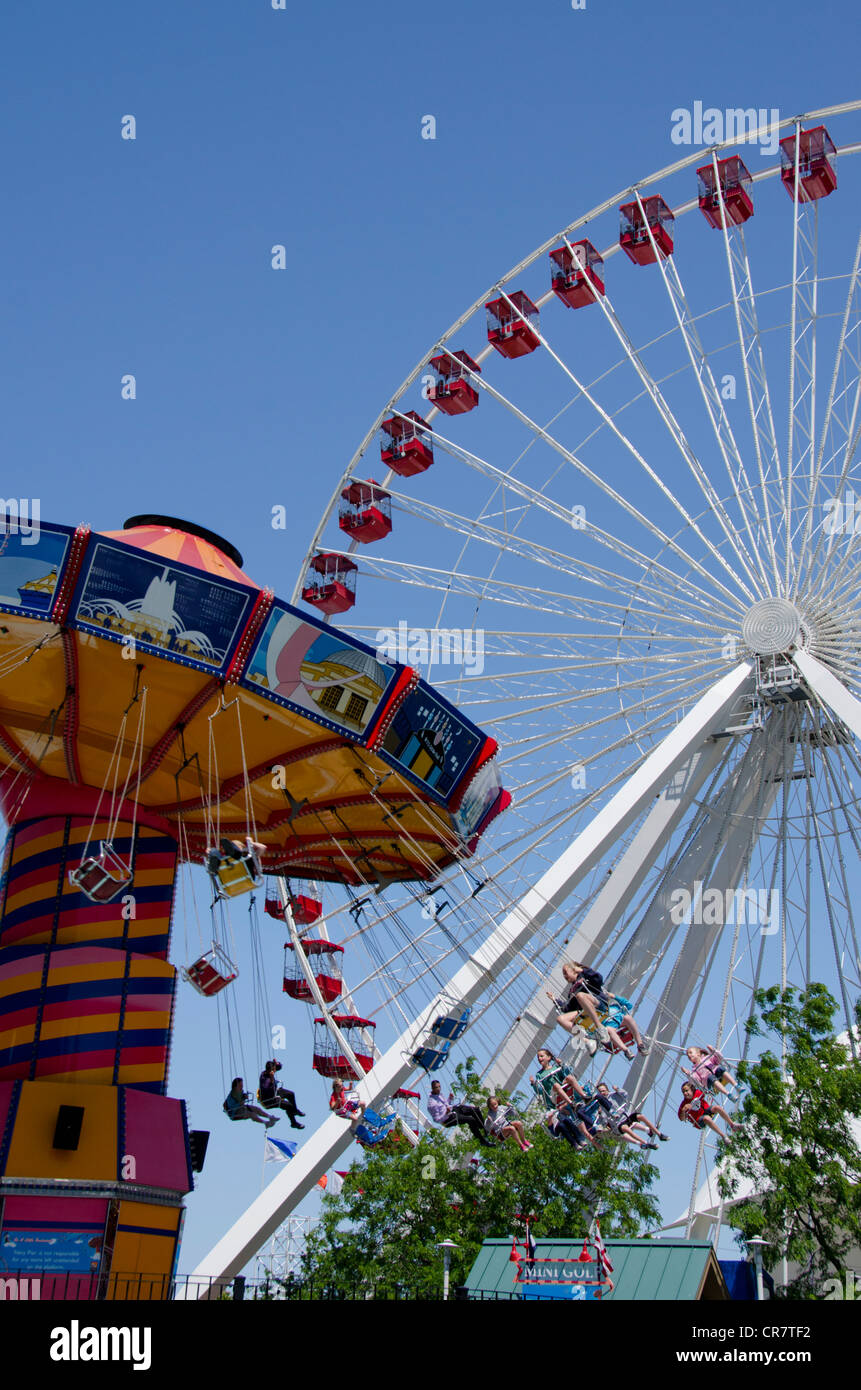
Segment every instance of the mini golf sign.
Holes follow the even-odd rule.
[[[516,1281],[524,1299],[554,1299],[593,1300],[601,1298],[606,1284],[602,1281],[600,1264],[595,1260],[537,1258],[531,1263],[523,1261],[519,1264]]]

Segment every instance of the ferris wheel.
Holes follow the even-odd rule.
[[[417,668],[449,701],[499,742],[498,766],[513,803],[485,834],[477,853],[409,892],[369,877],[364,889],[327,896],[314,940],[338,943],[351,1018],[377,1021],[362,1088],[369,1104],[415,1075],[475,1054],[494,1085],[516,1089],[554,1025],[546,990],[570,957],[594,965],[633,1006],[651,1046],[617,1079],[660,1112],[677,1102],[684,1045],[707,1038],[733,1059],[746,1056],[745,1024],[756,987],[826,981],[850,1032],[861,973],[857,903],[861,861],[861,179],[861,101],[791,118],[692,154],[587,211],[494,282],[430,348],[378,416],[338,481],[308,548],[294,594],[385,655]],[[203,1265],[200,1272],[234,1272],[348,1142],[330,1118]],[[431,778],[439,725],[413,753]],[[701,1139],[692,1188],[706,1153]]]

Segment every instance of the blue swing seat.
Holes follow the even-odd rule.
[[[456,1041],[467,1029],[472,1010],[469,1006],[459,1011],[455,1011],[447,1015],[438,1016],[432,1026],[432,1033],[441,1038]]]
[[[423,1045],[413,1054],[412,1059],[417,1065],[429,1073],[441,1069],[447,1060],[451,1045],[451,1041],[446,1041],[437,1047]]]
[[[393,1114],[382,1116],[375,1111],[366,1107],[362,1119],[354,1131],[356,1139],[362,1144],[373,1147],[384,1142],[389,1136],[396,1122],[397,1116]]]

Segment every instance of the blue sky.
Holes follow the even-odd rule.
[[[186,0],[125,7],[91,0],[84,6],[6,0],[0,25],[0,114],[5,215],[0,224],[0,448],[4,496],[40,497],[43,519],[115,530],[132,512],[155,511],[190,518],[227,536],[242,551],[249,574],[288,598],[305,545],[342,469],[381,406],[442,330],[499,275],[581,211],[679,156],[670,139],[672,110],[695,102],[799,112],[857,96],[857,5],[850,0],[811,6],[788,0],[778,10],[732,0],[718,6],[597,0],[574,12],[567,0],[471,0],[447,9],[400,3],[289,5],[276,12],[268,0]],[[183,993],[179,1013],[170,1090],[190,1098],[193,1124],[215,1131],[200,1191],[190,1198],[181,1268],[190,1270],[219,1234],[236,1190],[257,1191],[260,1135],[249,1126],[222,1127],[219,1087],[200,1037],[207,1005]],[[304,1035],[289,1075],[302,1100],[311,1090]],[[670,1218],[688,1199],[684,1177],[664,1210]],[[287,531],[272,531],[271,508],[286,505]],[[274,244],[286,247],[286,270],[270,268]],[[136,377],[136,400],[121,399],[121,378]],[[421,139],[422,116],[436,119],[436,140]],[[136,118],[136,140],[120,139],[125,115]]]

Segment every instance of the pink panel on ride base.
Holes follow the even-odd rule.
[[[134,1160],[134,1176],[128,1179],[137,1183],[187,1193],[193,1188],[189,1165],[182,1103],[177,1100],[129,1088],[124,1089],[125,1117],[122,1141],[123,1152]]]

